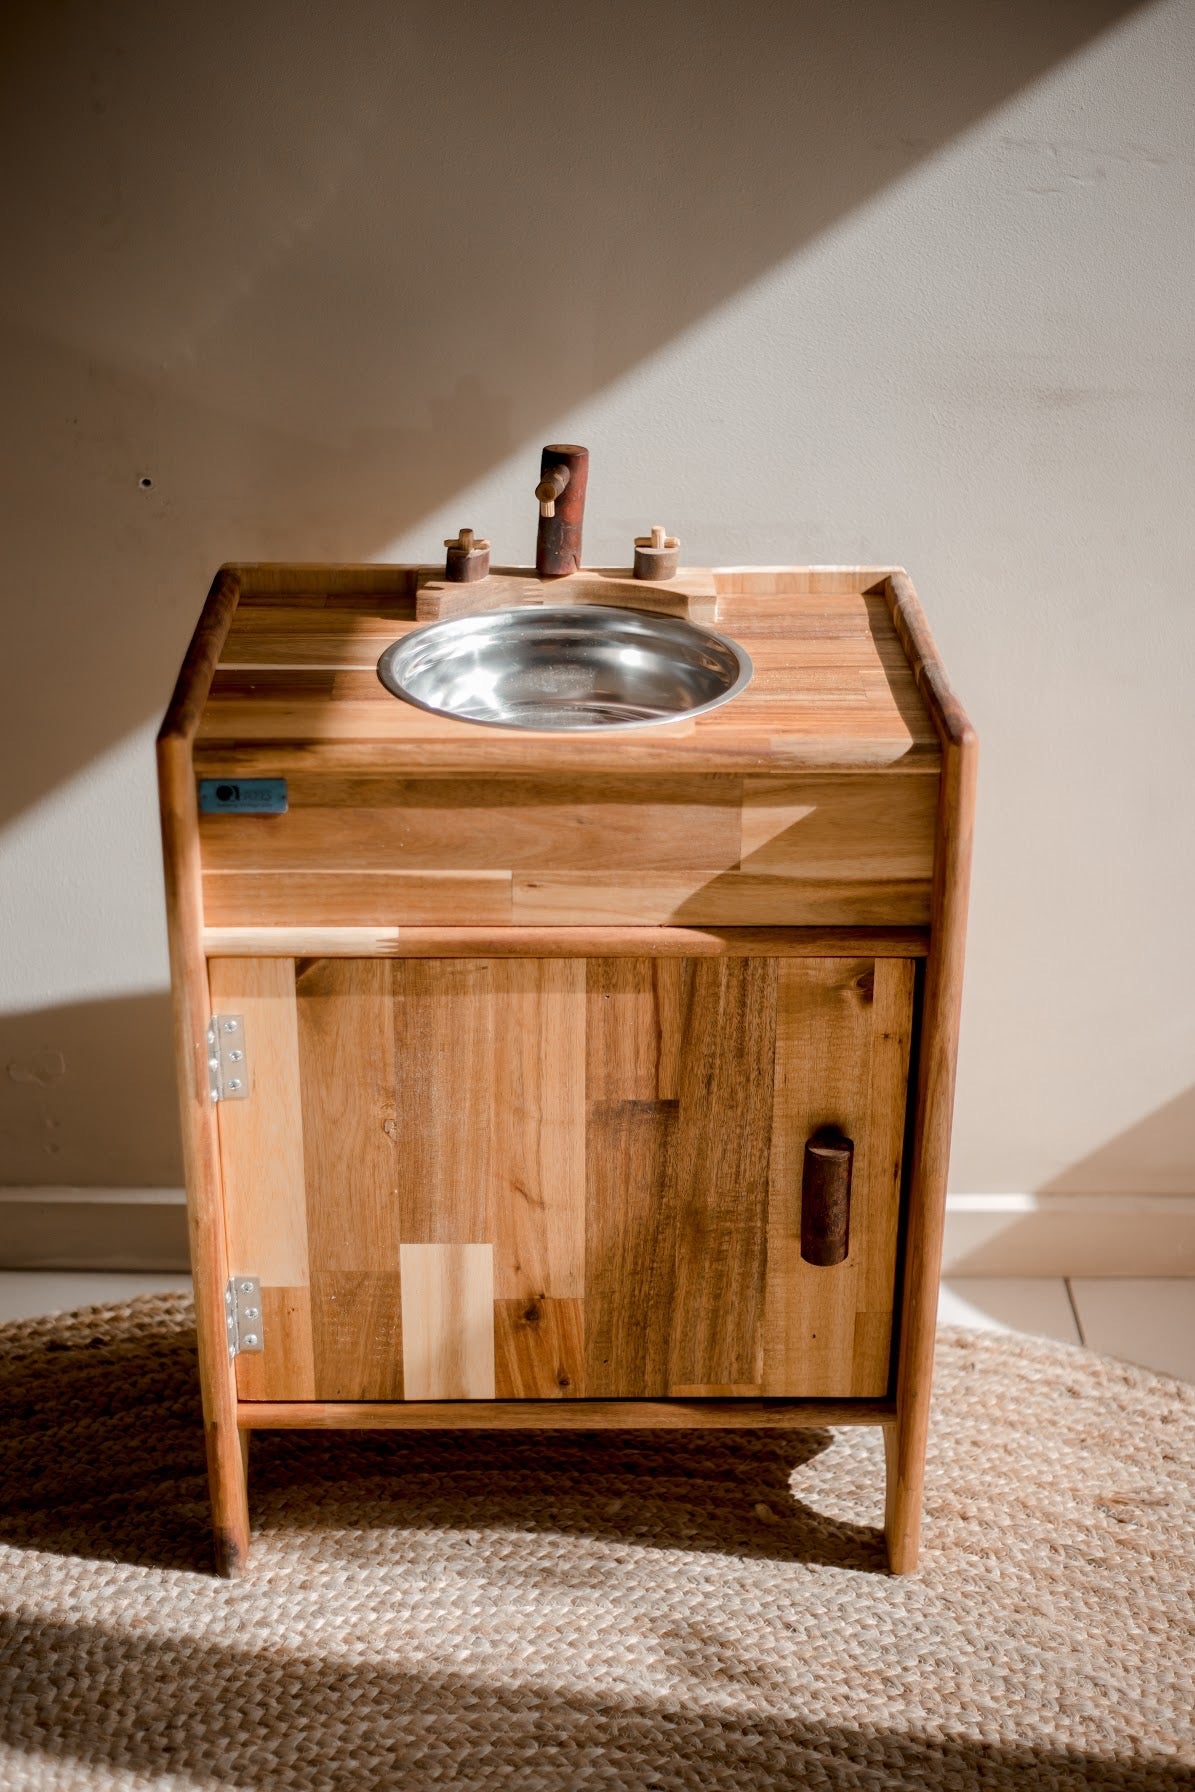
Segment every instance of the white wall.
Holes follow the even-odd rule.
[[[4,49],[6,468],[0,875],[0,1182],[177,1182],[150,738],[211,572],[225,558],[430,558],[460,522],[485,530],[503,560],[531,555],[538,445],[556,437],[590,444],[589,556],[621,561],[634,530],[659,519],[682,535],[687,561],[899,561],[909,566],[982,742],[981,802],[953,1184],[962,1191],[1089,1188],[1195,1192],[1195,828],[1195,607],[1190,598],[1194,5],[1054,3],[608,4],[563,27],[539,6],[96,4],[10,7]]]

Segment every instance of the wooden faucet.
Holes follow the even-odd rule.
[[[581,565],[582,537],[589,457],[587,448],[575,445],[553,444],[542,449],[540,478],[535,489],[540,509],[537,539],[536,570],[540,578],[561,578],[577,572]]]

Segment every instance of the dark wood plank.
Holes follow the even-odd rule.
[[[587,1115],[586,1218],[585,1385],[590,1396],[637,1397],[666,1394],[676,1249],[671,1164],[677,1112],[676,1103],[656,1101],[591,1102]]]
[[[236,1417],[241,1430],[276,1429],[532,1430],[561,1429],[583,1432],[612,1428],[661,1430],[706,1429],[818,1429],[834,1425],[890,1425],[896,1406],[889,1401],[677,1400],[586,1400],[505,1401],[467,1400],[363,1403],[241,1401]]]
[[[547,1298],[535,1300],[498,1299],[494,1303],[495,1343],[495,1392],[498,1399],[527,1398],[579,1398],[586,1393],[584,1350],[584,1302],[574,1299]]]

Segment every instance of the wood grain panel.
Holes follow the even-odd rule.
[[[400,1259],[398,1249],[394,1250],[394,1270],[331,1270],[313,1266],[311,1285],[312,1325],[315,1387],[321,1400],[381,1400],[404,1398]]]
[[[905,960],[785,960],[779,967],[775,1098],[772,1118],[767,1285],[765,1299],[765,1395],[798,1388],[811,1396],[882,1395],[888,1388],[890,1320],[894,1292],[900,1163],[914,968]],[[800,1246],[800,1195],[805,1142],[819,1127],[833,1125],[854,1141],[849,1252],[843,1263],[824,1268],[803,1261]],[[872,1103],[873,1077],[889,1107],[879,1116]]]
[[[201,878],[197,834],[197,795],[192,769],[192,743],[212,676],[239,604],[241,581],[225,568],[214,581],[186,653],[156,745],[167,930],[171,976],[171,1010],[196,1321],[198,1360],[217,1572],[230,1576],[239,1573],[247,1559],[249,1532],[246,1475],[247,1452],[237,1430],[235,1373],[225,1337],[225,1289],[228,1273],[217,1120],[207,1088],[205,1036],[210,1009],[209,979],[202,940]]]
[[[669,1385],[669,1342],[675,1290],[677,1225],[674,1160],[677,1102],[618,1100],[591,1103],[587,1122],[585,1385],[590,1396],[637,1397],[666,1395]],[[590,1050],[601,1043],[599,1028],[591,1025]]]
[[[826,1401],[739,1399],[687,1400],[589,1400],[351,1403],[321,1402],[300,1403],[248,1402],[240,1404],[236,1421],[244,1431],[263,1429],[534,1430],[554,1429],[583,1432],[611,1429],[679,1431],[693,1429],[797,1430],[847,1425],[889,1425],[895,1414],[895,1404],[887,1401]]]
[[[493,1398],[495,1387],[493,1246],[475,1244],[404,1244],[401,1248],[401,1282],[403,1377],[406,1400],[460,1400]]]
[[[586,1394],[584,1331],[584,1303],[576,1300],[497,1300],[494,1304],[495,1349],[495,1389],[497,1398],[577,1398]]]
[[[405,705],[381,689],[371,666],[384,634],[399,639],[413,624],[398,613],[393,600],[284,597],[271,620],[269,602],[242,604],[201,719],[198,738],[202,759],[215,752],[236,753],[238,770],[248,773],[240,756],[255,740],[264,744],[278,771],[296,773],[345,765],[344,749],[366,749],[355,763],[382,771],[445,769],[539,770],[549,745],[556,769],[590,773],[652,768],[687,773],[829,766],[858,767],[936,760],[939,743],[925,703],[910,679],[877,574],[865,593],[843,586],[852,575],[790,574],[779,568],[736,585],[737,572],[717,571],[719,626],[742,638],[757,660],[757,678],[736,701],[693,722],[676,722],[666,732],[566,741],[540,735],[485,731]],[[313,636],[302,625],[308,616],[320,619]],[[342,608],[344,628],[331,626]]]
[[[247,1268],[289,1300],[273,1365],[249,1364],[247,1385],[262,1399],[483,1398],[587,1398],[875,1396],[886,1392],[914,960],[720,953],[697,957],[475,957],[222,961],[249,972],[234,984],[243,1009],[255,989],[266,1013],[261,1073],[292,1125],[241,1140],[250,1157],[231,1165]],[[849,1254],[840,1266],[820,1270],[800,1259],[800,1167],[807,1136],[833,1123],[856,1141]],[[245,1190],[276,1133],[305,1186],[305,1219],[288,1257],[278,1258],[273,1205],[253,1209]],[[490,1343],[478,1344],[483,1282]]]
[[[904,1147],[916,977],[916,966],[910,962],[876,961],[875,966],[870,1075],[867,1110],[870,1127],[866,1183],[861,1187],[862,1205],[854,1207],[854,1219],[865,1231],[856,1251],[856,1303],[852,1392],[864,1395],[887,1392],[890,1382]]]
[[[299,1061],[302,1090],[302,1128],[308,1246],[311,1264],[327,1271],[397,1271],[400,1238],[400,1184],[406,1167],[398,1143],[391,965],[384,960],[331,960],[301,961],[296,968]]]
[[[743,872],[833,883],[868,881],[886,885],[921,881],[928,887],[931,880],[938,779],[920,774],[892,774],[881,777],[858,776],[748,779],[744,781],[741,863]]]
[[[262,1286],[263,1352],[244,1352],[234,1359],[238,1398],[254,1400],[309,1400],[325,1393],[315,1374],[310,1290],[308,1286],[290,1287]]]
[[[213,1010],[243,1015],[251,1084],[249,1099],[222,1101],[217,1109],[230,1273],[256,1273],[264,1286],[279,1288],[305,1286],[309,1278],[302,1102],[294,960],[290,959],[214,959],[208,964]]]
[[[515,873],[513,881],[511,919],[519,926],[577,925],[796,926],[918,926],[929,920],[930,879],[897,882],[815,879],[732,872],[712,876],[707,870],[665,874],[593,872],[584,876],[565,873]]]
[[[307,872],[256,870],[206,873],[202,881],[205,925],[210,926],[377,926],[426,923],[488,926],[509,923],[512,913],[512,880],[510,872]]]
[[[763,1376],[763,1301],[765,1270],[768,1163],[776,1034],[777,961],[766,959],[701,960],[694,963],[679,1066],[679,1100],[674,1161],[677,1260],[669,1357],[669,1387],[691,1393],[758,1390]]]
[[[486,957],[681,958],[703,956],[895,956],[923,958],[928,948],[927,928],[787,928],[571,927],[502,928],[462,927],[332,927],[234,927],[205,929],[204,943],[215,956]]]
[[[690,970],[684,959],[602,958],[587,962],[586,1099],[591,1103],[674,1099],[677,1093],[677,1059],[686,1008]]]
[[[302,870],[505,871],[527,867],[547,870],[733,868],[739,857],[741,781],[733,777],[646,779],[557,779],[543,777],[518,779],[288,779],[288,812],[268,818],[229,814],[200,817],[200,841],[205,871]]]
[[[496,1296],[501,1299],[582,1298],[585,1291],[585,1113],[586,966],[584,960],[503,960],[489,961],[496,1011],[502,1017],[495,1031],[492,1179]]]
[[[494,1194],[496,1170],[494,1111],[497,1098],[494,985],[491,962],[483,959],[406,960],[393,966],[393,1016],[397,1085],[395,1099],[395,1150],[400,1167],[398,1197],[401,1237],[409,1243],[446,1245],[490,1242],[495,1236]]]

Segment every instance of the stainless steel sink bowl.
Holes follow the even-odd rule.
[[[740,647],[718,633],[682,619],[606,605],[512,608],[442,621],[417,629],[385,650],[377,666],[385,688],[424,709],[463,720],[516,729],[561,732],[622,729],[665,723],[705,713],[737,696],[752,679],[752,661]]]

